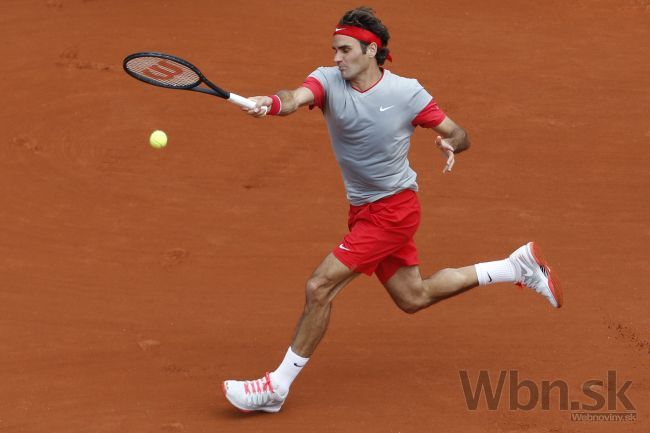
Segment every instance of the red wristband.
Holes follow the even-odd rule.
[[[272,95],[270,96],[269,96],[273,101],[271,106],[268,112],[267,111],[267,115],[277,115],[280,113],[281,109],[281,103],[280,98],[276,95]]]

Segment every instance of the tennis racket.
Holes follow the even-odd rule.
[[[135,78],[146,83],[160,87],[173,89],[190,90],[217,96],[237,105],[249,109],[256,107],[254,102],[237,94],[227,91],[215,85],[202,74],[197,67],[187,61],[172,55],[154,52],[142,52],[132,54],[126,57],[123,62],[123,67],[126,73]],[[262,107],[265,113],[268,108]],[[208,87],[201,86],[203,84]]]

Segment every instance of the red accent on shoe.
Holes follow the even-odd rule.
[[[539,265],[544,267],[547,271],[549,286],[557,302],[559,309],[563,304],[563,296],[562,292],[560,288],[559,281],[554,273],[548,265],[541,253],[541,252],[535,243],[531,241],[531,250],[534,258]]]
[[[246,394],[256,393],[260,393],[265,391],[274,392],[271,381],[269,372],[266,371],[264,381],[262,379],[258,379],[254,381],[250,381],[244,382],[244,390]],[[225,382],[222,386],[225,393]]]
[[[273,388],[271,383],[270,374],[269,372],[266,372],[265,375],[266,382],[264,386],[264,388],[265,390],[268,386],[268,390],[271,392],[274,392]]]

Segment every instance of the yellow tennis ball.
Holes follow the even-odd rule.
[[[167,144],[167,140],[168,142],[167,136],[165,132],[160,130],[156,130],[150,135],[149,142],[152,147],[157,149],[161,149],[165,147]]]

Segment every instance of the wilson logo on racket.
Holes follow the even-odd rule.
[[[174,78],[174,77],[183,73],[183,70],[179,67],[166,60],[161,60],[156,64],[142,71],[142,74],[148,77],[153,79],[158,80],[168,81]]]

